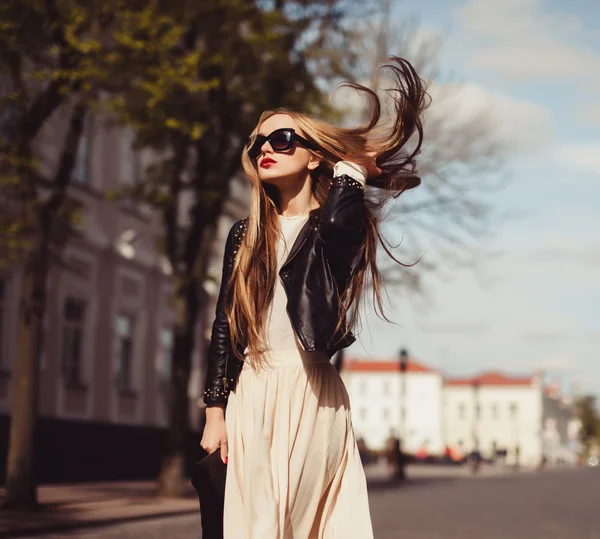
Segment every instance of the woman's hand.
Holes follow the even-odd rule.
[[[219,449],[221,450],[221,457],[224,463],[227,463],[228,451],[228,445],[224,410],[224,406],[211,406],[206,409],[206,423],[200,445],[204,449],[210,454]]]
[[[349,161],[355,163],[364,167],[367,171],[367,178],[374,178],[382,175],[382,170],[377,166],[376,161],[377,155],[375,151],[371,151],[359,156],[351,156],[346,159]]]

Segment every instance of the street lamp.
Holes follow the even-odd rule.
[[[473,413],[472,436],[472,471],[475,472],[478,470],[481,458],[479,443],[479,423],[481,410],[480,403],[480,396],[479,392],[480,388],[480,384],[479,380],[475,379],[472,381],[473,403]]]
[[[406,374],[408,362],[408,353],[406,349],[401,349],[399,355],[400,383],[400,426],[398,434],[398,439],[394,441],[394,451],[396,463],[396,478],[402,482],[405,478],[405,467],[406,463],[403,446],[407,432],[406,425]]]
[[[406,375],[408,360],[408,351],[404,348],[400,350],[399,356],[400,376],[400,388],[401,392],[400,399],[400,427],[399,432],[400,438],[404,441],[407,434],[406,423]]]

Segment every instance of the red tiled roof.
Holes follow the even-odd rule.
[[[533,381],[531,377],[523,377],[509,376],[496,372],[487,372],[474,377],[464,378],[447,378],[444,383],[448,386],[472,386],[476,384],[480,386],[531,386]]]
[[[384,360],[372,360],[350,359],[344,362],[344,369],[353,372],[392,372],[401,370],[399,360],[390,359]],[[406,372],[419,373],[436,373],[438,372],[410,358],[407,362]]]

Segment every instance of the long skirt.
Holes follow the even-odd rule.
[[[274,351],[267,366],[255,371],[246,361],[236,388],[230,395],[226,413],[229,452],[224,511],[224,539],[369,539],[373,537],[365,476],[352,428],[349,398],[341,377],[324,352]]]

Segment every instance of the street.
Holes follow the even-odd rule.
[[[600,474],[597,470],[580,469],[559,471],[490,475],[472,478],[462,474],[443,473],[413,476],[405,486],[393,486],[382,477],[370,477],[370,495],[375,539],[600,539],[600,514],[598,503],[600,496]],[[199,516],[189,515],[140,521],[104,527],[45,535],[47,539],[162,539],[199,539]]]

